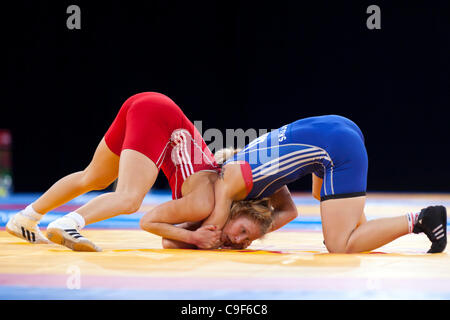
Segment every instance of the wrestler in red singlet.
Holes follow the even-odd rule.
[[[187,118],[179,107],[169,98],[162,94],[154,92],[144,92],[133,96],[126,100],[105,136],[105,141],[112,152],[119,156],[123,149],[132,149],[145,155],[155,163],[158,169],[162,169],[170,184],[173,199],[178,199],[182,197],[181,188],[184,181],[191,175],[199,171],[220,170],[213,156],[200,134],[191,121]]]

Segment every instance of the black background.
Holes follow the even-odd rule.
[[[450,45],[450,1],[175,1],[43,1],[16,1],[2,5],[2,50],[6,55],[2,74],[6,75],[0,115],[0,127],[11,129],[13,136],[13,173],[16,192],[43,191],[62,176],[82,169],[88,164],[95,149],[125,99],[141,91],[158,91],[171,97],[192,121],[203,120],[203,130],[210,128],[258,128],[271,129],[304,117],[326,114],[340,114],[354,120],[364,132],[369,158],[368,191],[449,191],[450,172],[449,168]],[[81,30],[68,30],[66,9],[71,3],[81,7]],[[376,3],[381,9],[381,30],[368,30],[366,7]],[[311,184],[309,177],[293,184],[291,189],[306,190]],[[162,174],[155,187],[168,187]]]

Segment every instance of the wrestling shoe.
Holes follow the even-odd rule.
[[[67,247],[75,251],[80,251],[97,252],[102,251],[102,249],[86,238],[79,233],[79,228],[75,221],[68,217],[61,217],[49,224],[47,228],[47,238],[54,243],[62,245]]]
[[[422,209],[413,228],[413,232],[417,234],[423,232],[424,232],[432,243],[431,247],[427,253],[438,253],[443,252],[445,248],[447,243],[447,217],[446,208],[442,206],[429,206],[429,207]]]
[[[28,216],[23,215],[21,211],[10,218],[6,225],[6,231],[12,235],[25,240],[30,243],[37,244],[46,244],[51,243],[41,232],[38,226],[38,220]]]

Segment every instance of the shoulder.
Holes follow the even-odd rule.
[[[247,162],[243,161],[231,161],[223,166],[220,178],[225,189],[230,198],[234,200],[239,200],[243,199],[247,196],[248,192],[248,179],[251,178],[251,168]]]

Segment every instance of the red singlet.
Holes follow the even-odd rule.
[[[184,181],[191,175],[198,171],[211,170],[216,171],[220,170],[213,155],[207,146],[200,134],[191,121],[187,118],[179,107],[169,98],[162,94],[154,92],[144,92],[133,96],[126,100],[105,136],[105,141],[111,151],[120,156],[122,149],[132,149],[145,155],[155,163],[158,169],[162,169],[170,184],[173,199],[182,198],[181,188]]]

